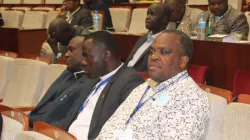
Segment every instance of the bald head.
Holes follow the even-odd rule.
[[[186,0],[165,0],[165,2],[164,3],[171,9],[172,13],[171,20],[172,22],[176,22],[181,21],[183,16],[185,12],[186,6]]]
[[[69,42],[75,35],[76,30],[64,19],[62,18],[57,18],[53,20],[52,21],[49,26],[48,31],[49,34],[51,38],[55,39],[56,40],[60,43],[65,46],[67,46]]]

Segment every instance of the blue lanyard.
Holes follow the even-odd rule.
[[[78,112],[81,113],[79,112],[83,112],[81,111],[85,108],[89,101],[91,97],[95,95],[99,88],[103,85],[107,84],[111,79],[113,75],[111,75],[111,76],[104,80],[94,88],[92,89],[89,95],[86,100],[85,100],[83,104],[80,108]]]
[[[146,100],[143,102],[142,101],[147,92],[149,91],[150,87],[151,86],[147,86],[147,87],[144,93],[139,101],[138,105],[136,107],[131,114],[129,118],[126,122],[125,124],[128,125],[135,114],[135,113],[141,109],[145,104],[146,103],[151,99],[157,94],[164,90],[164,89],[166,90],[172,86],[179,81],[184,79],[188,77],[188,74],[186,73],[180,77],[176,80],[171,83],[167,86],[160,89],[152,95]]]

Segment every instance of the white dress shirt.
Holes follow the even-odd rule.
[[[207,94],[195,83],[191,77],[187,76],[187,71],[184,71],[169,79],[161,83],[156,84],[155,88],[151,88],[145,93],[146,90],[149,85],[147,81],[133,90],[132,92],[105,124],[102,128],[99,138],[102,140],[110,140],[115,139],[119,132],[129,130],[133,133],[126,133],[130,136],[129,140],[197,140],[201,137],[204,132],[205,122],[208,118],[209,114],[209,104]],[[133,111],[137,106],[139,101],[144,94],[143,102],[148,100],[134,115],[130,120],[127,126],[126,123]],[[155,94],[155,93],[159,93],[152,97],[154,98],[148,98],[151,96]]]
[[[88,134],[91,121],[94,110],[99,97],[101,93],[107,84],[107,83],[104,84],[99,87],[96,92],[94,89],[89,95],[89,96],[86,100],[90,99],[89,100],[85,107],[83,109],[79,114],[77,118],[71,125],[69,128],[69,133],[70,133],[75,136],[78,140],[87,140],[88,138]],[[120,69],[123,64],[120,65],[120,66],[113,71],[99,78],[102,80],[96,84],[93,89],[97,87],[101,82],[112,76]],[[94,94],[90,94],[93,92],[95,92]]]
[[[146,41],[137,51],[134,55],[133,57],[129,62],[127,66],[129,67],[133,67],[137,62],[141,56],[151,45],[155,39],[161,32],[158,33],[153,35],[152,32],[148,35],[148,37]]]

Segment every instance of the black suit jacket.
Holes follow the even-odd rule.
[[[4,26],[4,22],[2,18],[2,14],[0,12],[0,26]]]
[[[50,87],[44,96],[35,108],[29,115],[30,128],[31,127],[32,129],[34,121],[41,121],[52,125],[65,118],[65,117],[72,107],[72,103],[76,100],[78,95],[77,93],[81,91],[81,84],[82,84],[87,80],[86,76],[83,76],[79,79],[73,79],[74,81],[68,82],[69,79],[73,77],[73,73],[67,70],[65,70],[59,77]],[[44,106],[49,102],[51,103],[49,104],[47,105],[49,106]]]
[[[108,83],[103,90],[97,102],[92,118],[89,130],[89,133],[88,138],[91,139],[95,139],[99,134],[102,128],[102,127],[105,123],[113,114],[119,106],[127,97],[135,87],[136,87],[144,82],[144,80],[133,68],[129,68],[124,65],[125,66],[121,67]],[[69,114],[69,116],[59,124],[56,126],[68,131],[69,127],[77,117],[78,115],[78,111],[81,106],[88,96],[88,95],[92,89],[96,84],[99,81],[95,80],[90,80],[89,82],[85,82],[84,89],[84,91],[80,94],[79,99],[75,104],[74,106],[75,110]]]
[[[133,68],[139,72],[143,72],[148,71],[147,64],[149,53],[149,49],[150,51],[149,47],[146,51],[143,51],[145,52],[141,55],[136,63]],[[129,61],[133,59],[133,57],[139,48],[146,42],[148,34],[147,34],[143,36],[139,38],[139,39],[135,44],[133,48],[130,53],[130,54],[125,63],[126,65],[130,62]]]
[[[79,26],[83,28],[87,28],[93,25],[92,16],[91,14],[86,8],[82,7],[72,16],[72,19],[70,23],[70,25],[75,26]]]

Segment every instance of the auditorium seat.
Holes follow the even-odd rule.
[[[147,8],[137,8],[133,10],[132,15],[132,16],[129,29],[129,33],[134,34],[143,34],[147,32],[148,31],[145,26],[145,21],[147,14]]]
[[[47,13],[46,12],[38,11],[27,11],[24,15],[24,17],[22,27],[26,29],[41,28],[45,28],[46,21],[47,17]]]
[[[248,11],[244,13],[246,14],[245,15],[247,19],[248,24],[250,27],[250,12]],[[249,31],[248,40],[250,40],[250,29]]]
[[[26,11],[30,11],[31,9],[31,7],[21,6],[17,6],[19,7],[13,7],[10,9],[15,10],[22,10],[26,12]]]
[[[224,118],[224,123],[222,131],[222,135],[221,140],[249,140],[250,136],[249,129],[250,131],[250,105],[246,104],[238,103],[230,103],[226,108],[226,110]]]
[[[14,59],[9,57],[0,56],[0,78],[1,76],[0,85],[0,98],[4,98],[3,97],[6,91],[8,82],[10,77],[10,71],[11,71]]]
[[[23,58],[35,60],[47,63],[47,64],[51,64],[52,62],[52,60],[46,57],[34,55],[26,54],[25,54],[21,57]]]
[[[23,0],[23,4],[44,4],[44,0]]]
[[[238,97],[238,102],[241,103],[250,104],[250,95],[248,94],[240,94]]]
[[[225,111],[227,104],[227,100],[221,97],[214,94],[208,93],[207,94],[208,98],[210,107],[209,118],[206,122],[205,124],[206,124],[205,130],[204,134],[200,140],[220,140],[221,135],[222,131],[223,123],[225,112]]]
[[[20,11],[3,11],[1,12],[4,20],[4,26],[9,27],[16,28],[20,28],[22,24],[24,15],[24,13]]]
[[[4,3],[3,2],[3,0],[0,0],[0,4]]]
[[[113,25],[116,32],[128,32],[130,20],[131,14],[131,10],[127,8],[109,8],[112,19]]]
[[[240,12],[241,12],[242,4],[242,0],[228,0],[228,4],[232,6],[234,8]]]
[[[1,6],[0,8],[0,12],[3,11],[7,10],[5,9],[10,9],[10,7],[5,6]]]
[[[50,23],[51,23],[51,21],[57,17],[58,13],[58,11],[52,11],[48,12],[48,14],[46,22],[45,28],[48,28]]]
[[[10,81],[9,79],[7,90],[2,103],[5,105],[15,107],[15,108],[28,107],[36,105],[39,100],[44,83],[44,79],[46,70],[47,70],[48,64],[39,61],[26,59],[19,58],[14,60],[12,69],[10,72]]]
[[[250,72],[242,70],[238,70],[235,74],[234,78],[233,87],[233,97],[237,97],[239,94],[246,93],[250,93]]]
[[[50,125],[42,122],[35,122],[34,125],[34,131],[27,131],[21,132],[16,136],[15,140],[77,140],[74,136],[69,133],[65,131]]]
[[[11,52],[0,50],[0,56],[4,56],[14,58],[12,59],[16,59],[18,56],[18,54],[13,52]]]
[[[45,75],[44,85],[40,99],[42,98],[47,91],[48,89],[51,85],[62,73],[66,68],[66,65],[56,64],[52,64],[50,65],[49,65]]]
[[[40,55],[48,58],[52,60],[53,63],[55,63],[54,60],[55,60],[55,56],[50,46],[47,42],[44,42],[41,48],[41,52]]]
[[[232,92],[227,90],[211,86],[200,84],[198,84],[200,88],[209,93],[215,94],[222,97],[226,99],[228,103],[231,103],[232,101]]]
[[[40,11],[38,10],[43,11],[43,10],[46,11],[54,11],[55,9],[55,7],[42,6],[38,6],[36,8],[35,6],[32,10]]]
[[[1,140],[13,140],[18,133],[24,131],[28,131],[29,129],[29,127],[28,116],[22,112],[13,108],[7,106],[1,105],[0,106],[0,111],[3,119],[3,123],[2,132]]]
[[[3,0],[3,4],[22,4],[22,0]]]
[[[208,4],[208,0],[188,0],[188,3],[186,4],[191,5],[207,5]]]
[[[188,70],[187,70],[190,77],[192,77],[193,80],[197,83],[201,84],[205,84],[208,71],[208,66],[191,65],[190,65],[188,68]]]
[[[62,4],[63,2],[63,0],[45,0],[45,4]]]

